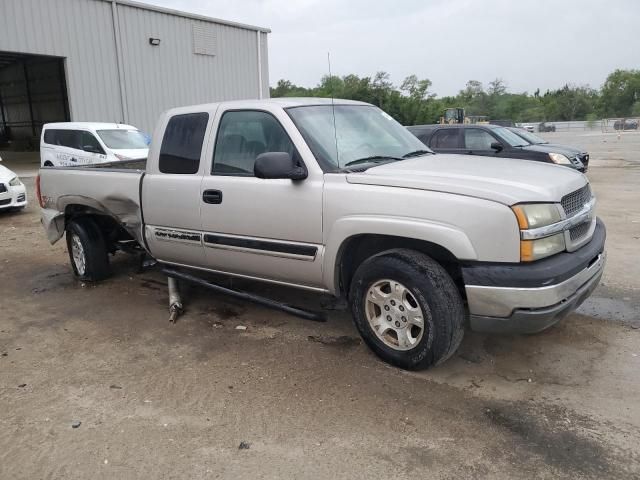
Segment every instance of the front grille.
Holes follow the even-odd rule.
[[[5,200],[0,200],[0,206],[2,206],[7,205],[11,203],[11,199],[3,199]]]
[[[582,188],[564,196],[561,200],[561,204],[567,217],[570,217],[581,210],[590,200],[592,195],[591,194],[590,186],[587,184]]]
[[[1,183],[0,184],[0,193],[3,193],[7,191],[7,188],[5,184]]]
[[[24,202],[26,198],[26,197],[24,193],[23,194],[19,194],[17,198],[17,202]]]
[[[570,229],[569,232],[570,238],[573,243],[581,239],[588,233],[591,224],[592,223],[588,221],[580,224]]]

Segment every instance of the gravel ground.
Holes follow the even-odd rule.
[[[365,348],[345,311],[333,309],[330,299],[288,289],[235,280],[232,285],[312,308],[327,308],[329,323],[317,324],[196,289],[186,292],[188,311],[175,326],[168,323],[167,294],[163,278],[155,272],[136,273],[133,259],[119,255],[114,262],[115,276],[96,286],[74,281],[62,242],[50,247],[43,235],[34,198],[24,213],[0,214],[0,478],[413,478],[640,478],[640,264],[637,252],[640,242],[640,135],[547,134],[553,141],[583,145],[592,153],[591,181],[599,200],[599,213],[607,224],[609,260],[602,285],[581,309],[550,330],[535,336],[489,336],[467,332],[459,352],[444,365],[426,372],[405,372],[383,364]],[[15,166],[33,193],[33,164]]]

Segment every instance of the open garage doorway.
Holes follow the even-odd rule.
[[[37,151],[39,147],[39,138],[43,124],[53,122],[70,120],[70,116],[64,62],[64,58],[0,51],[0,151],[22,152]]]

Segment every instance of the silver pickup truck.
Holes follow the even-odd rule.
[[[595,200],[585,175],[553,165],[511,159],[435,154],[382,110],[366,103],[312,98],[229,102],[172,109],[159,118],[147,162],[97,168],[76,167],[42,168],[37,182],[44,227],[52,244],[65,234],[74,274],[85,280],[101,280],[109,274],[109,255],[123,245],[138,246],[163,265],[221,273],[332,294],[348,300],[358,330],[370,348],[387,361],[404,368],[424,368],[446,360],[459,346],[467,318],[472,329],[493,332],[538,332],[550,326],[577,307],[596,288],[605,264],[605,226],[594,214]]]

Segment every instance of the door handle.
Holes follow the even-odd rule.
[[[205,190],[203,193],[202,198],[205,203],[212,204],[221,204],[222,202],[222,192],[218,190]]]

